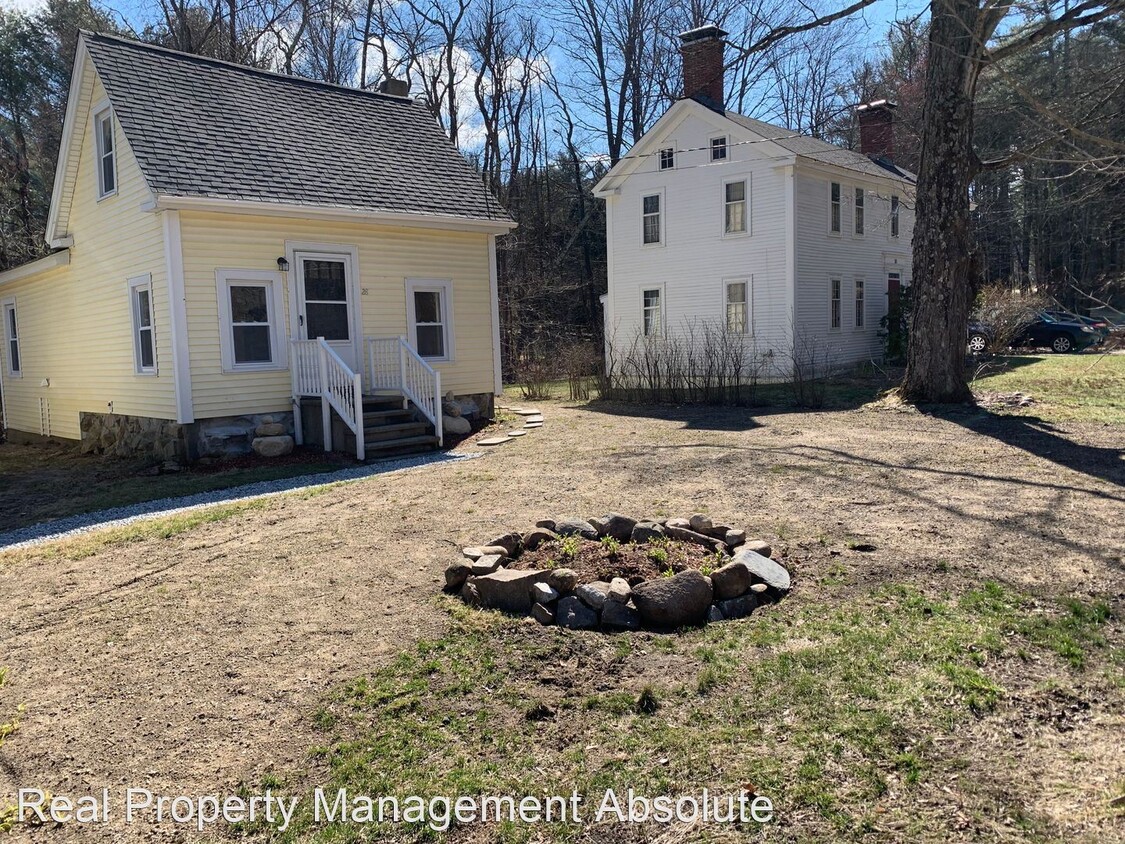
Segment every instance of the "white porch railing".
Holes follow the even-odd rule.
[[[372,385],[372,389],[386,389],[399,390],[432,424],[440,447],[443,443],[441,375],[425,361],[404,337],[386,338],[365,338],[368,382]]]
[[[345,363],[322,337],[315,340],[291,340],[291,374],[296,438],[299,443],[303,442],[300,401],[301,396],[321,396],[323,437],[325,451],[332,451],[331,412],[333,408],[355,436],[357,460],[365,460],[365,440],[363,426],[363,404],[362,377]]]

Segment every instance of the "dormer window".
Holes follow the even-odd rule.
[[[675,165],[675,152],[674,148],[665,148],[660,150],[659,155],[659,169],[664,170],[673,169]]]
[[[721,161],[727,159],[727,136],[712,138],[710,142],[711,158],[712,161]]]
[[[108,107],[95,116],[95,124],[96,146],[98,173],[98,199],[114,195],[117,191],[114,126],[112,111]]]

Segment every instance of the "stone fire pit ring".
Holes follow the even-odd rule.
[[[525,533],[512,532],[496,537],[484,545],[464,548],[463,557],[445,569],[446,592],[456,594],[472,606],[532,617],[544,625],[607,631],[666,630],[747,617],[759,606],[781,599],[791,588],[790,574],[765,541],[748,539],[745,531],[715,522],[702,512],[687,518],[637,520],[615,512],[598,519],[547,518]],[[620,567],[620,576],[591,577],[590,572],[610,572]]]

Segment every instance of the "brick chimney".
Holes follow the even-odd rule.
[[[892,161],[894,156],[893,119],[893,112],[898,106],[889,100],[884,99],[858,105],[855,107],[860,127],[860,151],[867,156]]]
[[[724,111],[724,38],[729,34],[715,24],[708,24],[680,34],[684,84],[683,97],[699,99],[709,107],[719,111]]]

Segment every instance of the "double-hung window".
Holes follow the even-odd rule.
[[[659,169],[664,170],[673,169],[675,165],[675,152],[674,148],[664,148],[659,151]]]
[[[711,161],[719,161],[726,160],[728,155],[728,141],[726,136],[723,136],[710,139],[710,149]]]
[[[661,194],[651,194],[643,197],[642,215],[643,219],[643,244],[659,244],[662,240],[661,202],[662,198]]]
[[[155,374],[157,370],[156,365],[156,351],[151,276],[147,274],[129,279],[128,286],[132,318],[135,372],[139,374]]]
[[[408,279],[407,284],[407,298],[408,320],[419,355],[429,360],[448,361],[453,360],[452,309],[452,284],[450,280]]]
[[[663,335],[663,317],[662,290],[658,288],[642,290],[642,305],[643,333],[645,337],[658,337]]]
[[[830,281],[830,328],[835,330],[841,328],[841,311],[842,303],[841,299],[842,291],[842,282],[840,278],[832,278]]]
[[[731,334],[749,334],[749,285],[746,279],[725,282],[725,311],[727,332]]]
[[[865,325],[865,280],[857,278],[854,283],[855,328],[863,328]]]
[[[856,187],[854,191],[854,234],[861,237],[864,233],[864,226],[865,222],[864,218],[865,206],[865,190],[860,187]]]
[[[830,186],[830,233],[835,234],[840,234],[842,230],[842,203],[841,194],[842,188],[840,182],[832,182]]]
[[[220,270],[216,272],[220,325],[220,344],[224,371],[285,369],[287,363],[287,349],[282,330],[281,276],[276,272],[255,270]]]
[[[94,121],[98,175],[98,199],[104,198],[115,194],[117,190],[117,177],[115,153],[115,141],[113,113],[108,107],[96,114]]]
[[[748,205],[747,180],[738,180],[724,183],[724,234],[742,234],[748,231],[747,209]]]
[[[15,299],[4,300],[2,308],[4,327],[4,333],[6,344],[7,370],[10,377],[15,378],[22,378],[22,365],[16,306]]]
[[[899,237],[900,205],[900,198],[896,195],[892,195],[890,203],[890,235],[893,239]]]

